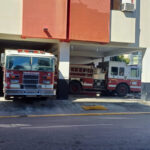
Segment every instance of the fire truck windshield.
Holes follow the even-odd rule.
[[[54,70],[54,63],[53,58],[47,58],[39,57],[35,57],[19,56],[7,56],[6,59],[6,68],[9,70],[18,70],[33,71],[46,71],[50,72]]]

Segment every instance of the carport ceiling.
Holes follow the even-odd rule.
[[[46,43],[34,42],[17,41],[7,40],[0,40],[0,49],[30,49],[41,50],[45,50],[52,49],[53,46],[54,48],[54,44],[50,43]]]
[[[97,58],[109,56],[113,56],[123,54],[129,53],[137,51],[139,51],[139,49],[133,48],[129,48],[127,44],[123,45],[119,44],[121,45],[106,44],[106,45],[95,44],[83,43],[75,43],[71,42],[70,47],[71,53],[70,51],[71,56],[79,56],[84,57]],[[23,41],[5,40],[0,40],[0,49],[27,49],[44,50],[48,50],[53,53],[57,55],[58,49],[58,43],[54,43],[38,42]]]
[[[83,45],[71,44],[71,56],[77,56],[90,57],[97,58],[109,56],[113,56],[122,54],[131,53],[137,51],[139,51],[139,49],[124,47],[113,46],[93,45]]]

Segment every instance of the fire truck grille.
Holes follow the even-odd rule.
[[[38,84],[38,80],[30,80],[24,79],[23,82],[25,84]]]
[[[36,89],[39,81],[39,75],[24,75],[23,78],[23,87],[26,89]]]
[[[38,75],[24,75],[24,79],[29,79],[29,80],[33,79],[34,80],[38,80]]]

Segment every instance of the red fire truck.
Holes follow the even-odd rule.
[[[114,92],[118,94],[120,96],[125,96],[127,93],[132,92],[140,92],[141,90],[141,82],[140,71],[139,67],[135,66],[126,65],[126,63],[122,62],[108,61],[110,62],[105,62],[99,63],[99,64],[96,69],[94,66],[88,65],[71,65],[70,68],[70,86],[69,84],[70,92],[73,94],[81,93],[83,91],[99,91],[102,93],[110,93]]]
[[[1,65],[3,69],[3,90],[5,98],[8,99],[11,97],[23,97],[27,96],[28,97],[33,97],[37,96],[42,97],[48,97],[52,95],[55,95],[54,85],[55,59],[54,55],[42,51],[32,50],[24,50],[20,49],[18,50],[6,50],[4,51],[6,52],[1,54]]]

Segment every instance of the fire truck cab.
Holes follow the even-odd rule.
[[[70,91],[71,93],[75,93],[80,92],[85,90],[92,91],[101,91],[101,93],[105,92],[110,93],[115,92],[120,96],[124,96],[128,94],[126,93],[133,92],[140,92],[141,90],[141,79],[140,68],[136,66],[130,66],[123,62],[110,61],[108,62],[102,62],[95,68],[94,66],[86,65],[71,65],[70,72]]]
[[[9,99],[11,97],[37,97],[35,96],[42,97],[48,97],[52,95],[55,95],[54,84],[54,74],[55,70],[54,69],[55,63],[55,59],[54,55],[42,51],[32,50],[24,50],[20,49],[18,50],[6,50],[4,51],[6,52],[1,54],[1,65],[3,69],[3,91],[5,98],[5,99]]]

